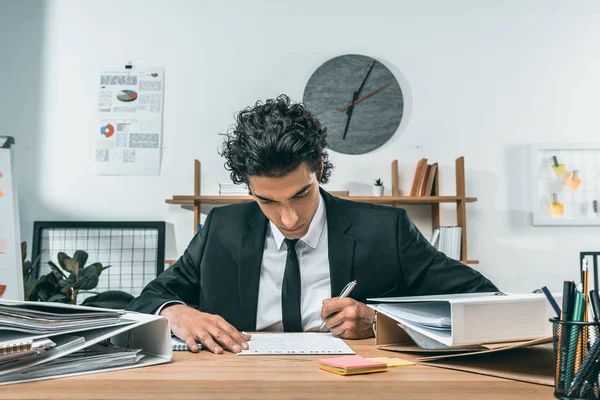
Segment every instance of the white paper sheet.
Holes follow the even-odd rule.
[[[99,119],[97,127],[93,132],[94,161],[96,174],[101,175],[158,175],[160,171],[160,164],[162,141],[162,129],[164,78],[164,70],[156,68],[143,68],[133,67],[129,69],[106,71],[100,72],[98,105]]]
[[[249,350],[244,350],[238,354],[239,356],[258,355],[318,355],[323,354],[327,355],[336,354],[356,354],[343,340],[329,333],[286,333],[276,334],[252,334],[252,338],[249,342]]]

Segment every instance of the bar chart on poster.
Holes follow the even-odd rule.
[[[0,299],[23,300],[23,284],[21,260],[19,215],[17,190],[14,169],[14,159],[13,155],[14,141],[13,137],[0,136],[0,222],[0,268]]]

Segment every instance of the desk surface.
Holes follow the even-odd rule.
[[[553,388],[446,369],[422,366],[397,367],[381,373],[345,377],[319,370],[317,364],[318,356],[262,356],[238,357],[230,353],[217,356],[204,351],[198,354],[186,352],[174,352],[173,363],[122,371],[110,372],[0,387],[0,399],[74,399],[78,400],[99,399],[221,399],[258,398],[263,399],[306,398],[333,399],[458,399],[553,399]],[[377,350],[372,339],[347,342],[359,354],[366,357],[386,356],[393,357],[395,353]]]

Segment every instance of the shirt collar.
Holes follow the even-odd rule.
[[[312,248],[316,249],[325,226],[326,220],[326,214],[324,204],[324,200],[321,194],[319,194],[319,204],[307,232],[300,240]],[[277,248],[281,250],[285,237],[274,224],[270,221],[270,228],[276,243]]]

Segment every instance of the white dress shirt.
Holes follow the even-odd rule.
[[[306,234],[296,243],[296,250],[299,263],[301,279],[301,308],[302,326],[304,331],[318,331],[321,324],[322,300],[331,297],[326,214],[323,197],[319,194],[319,205]],[[282,286],[287,255],[287,246],[284,242],[284,236],[272,222],[270,222],[265,242],[259,284],[256,327],[257,331],[283,331],[281,298]],[[174,303],[183,303],[179,301],[171,301],[162,305],[154,314],[158,315],[166,305]],[[329,331],[326,326],[323,331]]]
[[[306,234],[297,243],[295,247],[299,263],[301,279],[301,306],[302,326],[304,331],[318,331],[321,324],[322,300],[331,297],[326,214],[323,197],[319,194],[319,205]],[[282,296],[282,286],[287,255],[287,246],[284,242],[284,236],[271,221],[265,242],[259,285],[256,327],[257,331],[283,331],[281,302]]]

